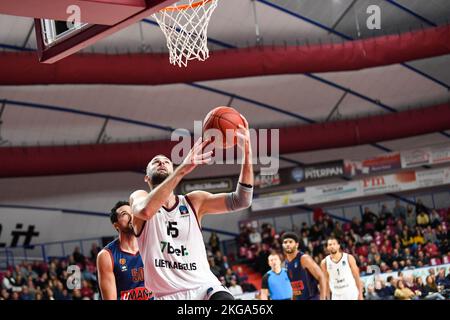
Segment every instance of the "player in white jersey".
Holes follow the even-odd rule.
[[[332,300],[363,300],[362,289],[362,284],[359,273],[359,269],[357,265],[354,257],[350,254],[345,253],[340,251],[340,245],[337,239],[331,236],[327,241],[327,250],[331,254],[321,261],[321,268],[326,276],[328,285],[327,292],[327,297],[331,297]]]
[[[167,157],[160,155],[153,158],[148,164],[145,179],[150,188],[149,192],[142,190],[135,191],[130,197],[130,202],[134,216],[134,228],[138,238],[138,244],[144,265],[144,275],[146,287],[151,289],[157,299],[190,300],[201,300],[205,299],[218,300],[234,300],[233,296],[229,292],[211,272],[207,259],[206,251],[201,230],[201,221],[203,216],[207,214],[216,214],[239,210],[249,207],[251,203],[253,191],[253,170],[251,162],[251,154],[250,137],[247,122],[244,118],[245,127],[241,126],[238,134],[238,145],[243,151],[243,161],[236,191],[229,193],[213,194],[203,191],[193,191],[184,196],[174,194],[174,190],[183,177],[192,171],[199,164],[210,162],[212,152],[202,153],[208,141],[197,141],[181,164],[174,171],[172,163]]]

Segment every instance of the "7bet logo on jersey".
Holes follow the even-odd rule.
[[[164,241],[162,241],[160,242],[161,246],[161,252],[164,253],[165,251],[169,254],[174,254],[177,256],[186,256],[189,254],[187,248],[183,245],[182,244],[180,249],[176,248],[171,245],[170,242]]]

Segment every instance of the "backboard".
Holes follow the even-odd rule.
[[[149,16],[154,13],[176,2],[175,0],[71,0],[42,0],[48,4],[49,10],[46,11],[44,17],[35,15],[35,30],[37,42],[37,48],[39,61],[43,63],[53,63],[81,50],[98,41]],[[63,21],[61,17],[68,17]],[[67,7],[63,6],[66,1]]]

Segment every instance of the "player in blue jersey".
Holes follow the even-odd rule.
[[[119,232],[119,237],[103,248],[98,255],[97,262],[98,277],[101,296],[103,300],[148,300],[152,299],[151,292],[145,288],[144,281],[144,272],[143,263],[138,248],[137,240],[133,230],[131,209],[128,202],[124,201],[118,201],[111,211],[110,220],[114,227]]]
[[[299,240],[297,234],[290,232],[285,232],[282,237],[282,246],[286,257],[285,264],[293,291],[293,300],[320,300],[326,300],[326,291],[327,285],[325,276],[321,269],[310,256],[298,250]]]

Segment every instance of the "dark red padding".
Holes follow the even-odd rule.
[[[309,46],[265,47],[230,49],[212,52],[210,58],[203,62],[191,61],[186,69],[169,65],[168,54],[135,54],[117,55],[95,54],[79,54],[71,56],[51,65],[39,64],[35,53],[31,52],[12,53],[7,51],[0,54],[0,85],[64,84],[152,84],[150,85],[178,83],[281,74],[316,73],[355,70],[382,66],[443,55],[450,53],[450,25],[395,35],[384,36],[356,41],[348,41],[342,44],[333,44]]]
[[[105,144],[93,145],[38,147],[6,147],[0,148],[0,177],[40,176],[47,175],[85,173],[113,171],[142,170],[150,159],[157,154],[165,154],[170,156],[172,148],[176,142],[166,141],[150,141],[148,142]],[[280,153],[285,154],[299,152],[352,146],[408,137],[436,132],[450,129],[450,103],[426,108],[358,119],[284,128],[280,128]],[[339,154],[335,154],[337,159],[341,158]]]

